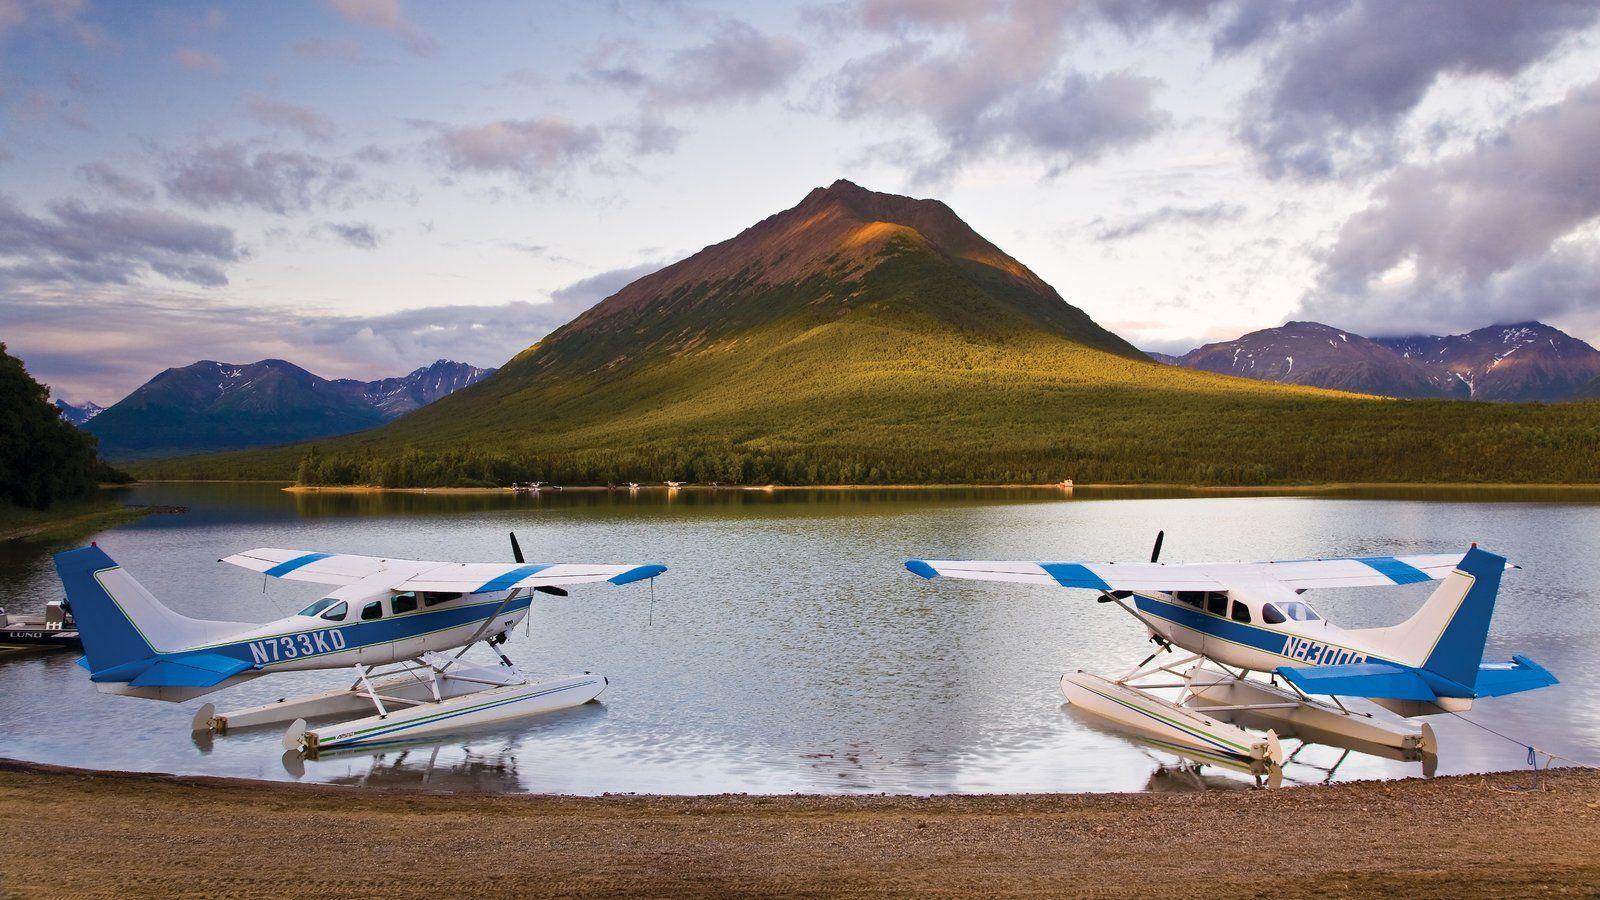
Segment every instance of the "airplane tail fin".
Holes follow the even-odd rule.
[[[1443,710],[1459,712],[1470,708],[1473,699],[1521,692],[1559,683],[1553,674],[1524,656],[1517,656],[1509,663],[1483,665],[1483,652],[1505,562],[1504,558],[1473,547],[1414,615],[1397,626],[1360,631],[1364,640],[1392,661],[1308,668],[1280,667],[1277,671],[1306,692],[1371,698],[1403,715],[1425,715]]]
[[[140,622],[158,632],[160,613],[171,613],[96,545],[55,554],[55,564],[81,637],[90,672],[100,672],[153,657],[156,651]]]
[[[83,643],[88,667],[97,680],[123,680],[133,672],[142,671],[158,653],[171,653],[250,626],[245,623],[219,622],[192,619],[170,610],[96,545],[55,554],[55,563]]]
[[[1414,615],[1398,625],[1364,632],[1369,641],[1398,663],[1424,670],[1440,678],[1469,689],[1475,684],[1505,563],[1504,558],[1473,547]]]

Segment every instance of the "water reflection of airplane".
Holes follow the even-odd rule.
[[[1341,558],[1254,563],[1159,564],[1160,534],[1149,564],[911,560],[905,566],[917,575],[1091,589],[1138,619],[1159,648],[1127,674],[1113,680],[1081,671],[1062,676],[1062,691],[1071,703],[1140,734],[1180,747],[1278,767],[1284,762],[1279,736],[1426,761],[1437,752],[1432,729],[1352,710],[1339,698],[1365,698],[1405,718],[1469,710],[1476,699],[1511,694],[1555,684],[1554,676],[1523,655],[1510,662],[1483,664],[1482,656],[1505,559],[1473,547],[1464,555]],[[1313,588],[1409,585],[1432,580],[1443,581],[1417,613],[1396,626],[1346,630],[1325,621],[1300,595]],[[1174,662],[1150,663],[1176,646],[1192,654]],[[1155,695],[1157,690],[1176,690],[1175,700]],[[1250,673],[1267,673],[1268,681],[1249,678]],[[1245,728],[1266,729],[1264,739]]]
[[[509,746],[487,753],[466,749],[463,757],[441,765],[438,760],[442,749],[437,743],[430,746],[414,746],[373,754],[369,765],[359,771],[326,779],[326,783],[351,786],[404,787],[422,786],[443,790],[469,790],[477,792],[508,793],[523,790],[515,750]],[[304,774],[304,761],[286,754],[285,766],[297,778]]]
[[[343,669],[355,677],[350,687],[220,714],[208,703],[195,715],[194,729],[217,731],[291,721],[283,745],[312,755],[334,749],[390,743],[574,706],[594,699],[608,686],[605,677],[591,674],[534,678],[520,672],[498,648],[529,611],[534,592],[566,595],[562,586],[601,582],[622,585],[657,576],[666,568],[656,565],[526,564],[512,535],[513,563],[448,563],[261,548],[222,560],[276,578],[336,586],[332,592],[294,615],[264,624],[189,619],[163,605],[96,545],[56,554],[56,565],[84,642],[82,663],[101,692],[180,702],[257,677],[288,671]],[[468,665],[461,656],[480,643],[497,653],[500,667]],[[309,730],[305,719],[369,712],[366,717]]]

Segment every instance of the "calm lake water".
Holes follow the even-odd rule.
[[[180,705],[97,694],[70,654],[0,659],[0,755],[88,767],[270,778],[570,793],[865,792],[918,793],[1140,790],[1165,784],[1172,757],[1093,727],[1064,708],[1057,682],[1066,670],[1120,673],[1148,651],[1140,624],[1086,592],[918,579],[901,568],[907,557],[1146,560],[1155,531],[1166,529],[1165,562],[1455,552],[1474,540],[1524,566],[1504,579],[1486,658],[1528,654],[1563,679],[1558,687],[1480,703],[1470,719],[1563,755],[1600,764],[1600,670],[1597,666],[1600,492],[1367,491],[1339,496],[1184,497],[1167,492],[1007,489],[543,494],[538,495],[291,495],[271,485],[149,485],[129,490],[131,502],[189,506],[185,515],[153,515],[94,537],[164,603],[194,616],[263,621],[292,612],[322,594],[318,585],[272,582],[215,560],[258,545],[468,562],[510,559],[505,532],[516,529],[531,561],[664,562],[671,571],[650,585],[578,587],[569,598],[541,597],[507,652],[529,672],[604,672],[612,681],[605,702],[414,748],[307,761],[301,774],[284,768],[277,728],[206,740],[188,734],[193,709],[209,698],[222,710],[342,684],[344,674],[307,673],[263,679]],[[48,554],[63,548],[0,543],[0,606],[32,612],[61,594]],[[1440,774],[1525,767],[1526,751],[1457,719],[1432,717],[1441,745]],[[1338,623],[1361,627],[1398,622],[1418,606],[1430,587],[1315,592],[1318,609]],[[1353,755],[1336,772],[1337,779],[1420,775],[1421,765]],[[1311,747],[1285,773],[1290,782],[1320,781],[1339,752]]]

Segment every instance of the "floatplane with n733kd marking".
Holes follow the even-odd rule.
[[[1522,655],[1502,664],[1481,661],[1506,559],[1473,547],[1465,554],[1319,559],[1250,563],[1159,564],[1162,535],[1158,535],[1149,563],[1103,563],[911,560],[905,567],[924,578],[947,577],[1094,590],[1138,619],[1159,648],[1125,675],[1111,679],[1081,671],[1064,675],[1061,689],[1071,704],[1193,758],[1232,760],[1260,774],[1275,774],[1284,761],[1280,736],[1405,759],[1422,759],[1429,771],[1437,749],[1431,728],[1351,710],[1339,698],[1364,698],[1405,718],[1468,711],[1476,699],[1512,694],[1558,683],[1550,672]],[[1403,585],[1442,581],[1419,610],[1397,626],[1343,629],[1323,619],[1301,596],[1317,588]],[[1191,654],[1177,661],[1154,661],[1175,647]],[[1150,693],[1163,688],[1179,691],[1173,700]],[[1264,738],[1244,729],[1265,730]]]
[[[355,678],[350,687],[221,714],[206,703],[194,718],[195,730],[214,732],[289,721],[284,747],[312,756],[332,750],[392,743],[583,704],[599,697],[608,679],[592,674],[544,678],[526,677],[498,648],[528,614],[534,593],[566,595],[565,586],[599,582],[621,585],[651,579],[665,571],[662,565],[526,564],[514,533],[510,538],[515,563],[450,563],[266,548],[247,551],[221,560],[271,577],[334,586],[334,591],[296,614],[264,624],[193,619],[165,607],[97,545],[56,554],[55,561],[86,652],[80,663],[100,691],[168,701],[183,701],[251,679],[285,671],[348,670]],[[477,666],[461,657],[480,642],[497,653],[500,666]],[[363,718],[308,730],[306,719],[365,713]]]

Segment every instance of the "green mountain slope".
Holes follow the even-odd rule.
[[[150,475],[228,477],[296,474],[309,482],[408,485],[495,483],[534,478],[570,483],[676,478],[733,483],[1051,481],[1068,476],[1084,481],[1255,483],[1330,481],[1595,481],[1600,467],[1586,450],[1600,431],[1600,404],[1538,407],[1376,399],[1239,379],[1156,364],[1098,325],[938,203],[878,194],[841,181],[732,239],[633,283],[521,354],[492,377],[376,430],[319,443],[313,457],[302,447],[149,465]]]

